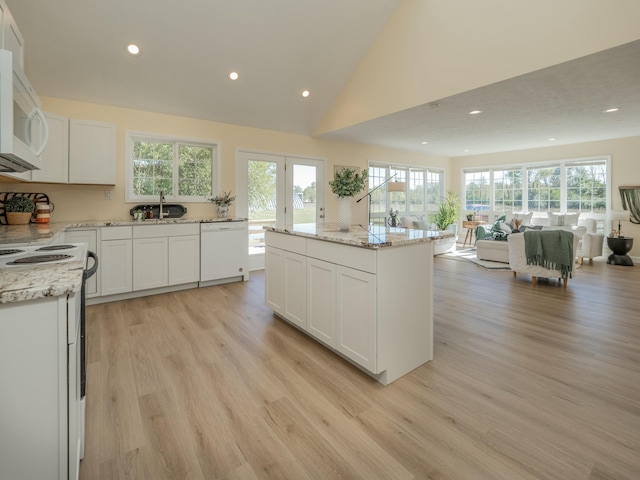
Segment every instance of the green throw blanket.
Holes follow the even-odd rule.
[[[525,231],[524,235],[526,260],[528,265],[537,265],[548,269],[561,271],[562,278],[571,278],[574,263],[573,252],[573,244],[574,236],[573,232],[560,230],[541,230],[537,231]]]

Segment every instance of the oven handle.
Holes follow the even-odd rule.
[[[92,267],[84,270],[83,275],[83,280],[85,281],[95,274],[98,268],[98,259],[97,255],[93,252],[92,251],[88,251],[87,253],[87,257],[93,259],[93,263]]]

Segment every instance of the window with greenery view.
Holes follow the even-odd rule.
[[[147,200],[156,199],[162,190],[165,196],[180,201],[202,201],[214,195],[214,176],[217,171],[217,145],[213,144],[192,143],[187,141],[131,135],[128,139],[128,164],[127,179],[130,190],[129,200]]]
[[[399,216],[408,215],[423,215],[428,216],[436,211],[444,192],[444,174],[443,170],[426,167],[413,167],[372,163],[369,167],[369,192],[393,176],[391,181],[406,182],[406,190],[402,192],[389,192],[386,188],[386,184],[371,194],[371,219],[374,224],[384,224],[391,208],[399,211]]]
[[[466,201],[466,211],[486,210],[488,215],[492,218],[504,212],[515,211],[528,211],[539,212],[542,217],[547,211],[584,213],[597,220],[601,230],[607,210],[608,173],[608,158],[595,158],[579,160],[563,161],[544,164],[513,166],[507,168],[487,168],[480,170],[468,170],[464,172],[465,184],[464,197]]]

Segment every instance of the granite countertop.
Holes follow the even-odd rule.
[[[390,247],[430,241],[453,237],[455,235],[448,231],[433,231],[399,228],[401,227],[351,225],[349,232],[340,231],[337,225],[333,224],[320,225],[315,224],[298,224],[279,227],[267,227],[266,229],[276,232],[333,242],[374,249],[385,247]]]
[[[0,269],[0,304],[24,301],[69,294],[81,291],[83,272],[86,262],[79,260],[63,263],[46,265],[13,267]]]
[[[81,260],[63,263],[2,268],[0,272],[0,304],[32,300],[45,297],[64,295],[80,291],[82,283],[82,275],[86,262]],[[207,223],[241,221],[246,219],[190,218],[177,218],[173,219],[134,221],[130,219],[120,220],[98,220],[55,222],[44,224],[12,225],[0,225],[0,246],[13,247],[47,245],[55,241],[64,234],[65,230],[73,228],[92,228],[114,226],[190,223]]]
[[[110,220],[77,220],[62,222],[53,222],[46,224],[37,224],[33,223],[26,225],[0,225],[0,245],[25,246],[46,245],[52,243],[58,236],[63,234],[65,230],[73,228],[92,228],[114,226],[170,224],[227,222],[240,221],[246,220],[243,218],[229,218],[225,219],[213,218],[174,218],[170,219],[157,219],[138,221],[133,221],[132,219]]]

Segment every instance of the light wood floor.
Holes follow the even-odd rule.
[[[81,479],[344,479],[483,479],[632,480],[640,478],[640,264],[632,268],[606,265],[603,261],[583,266],[565,290],[553,280],[533,286],[527,276],[514,279],[511,272],[488,271],[467,262],[435,258],[435,359],[385,388],[275,316],[263,304],[263,274],[252,274],[251,281],[88,307],[88,387],[86,457],[81,463]]]

